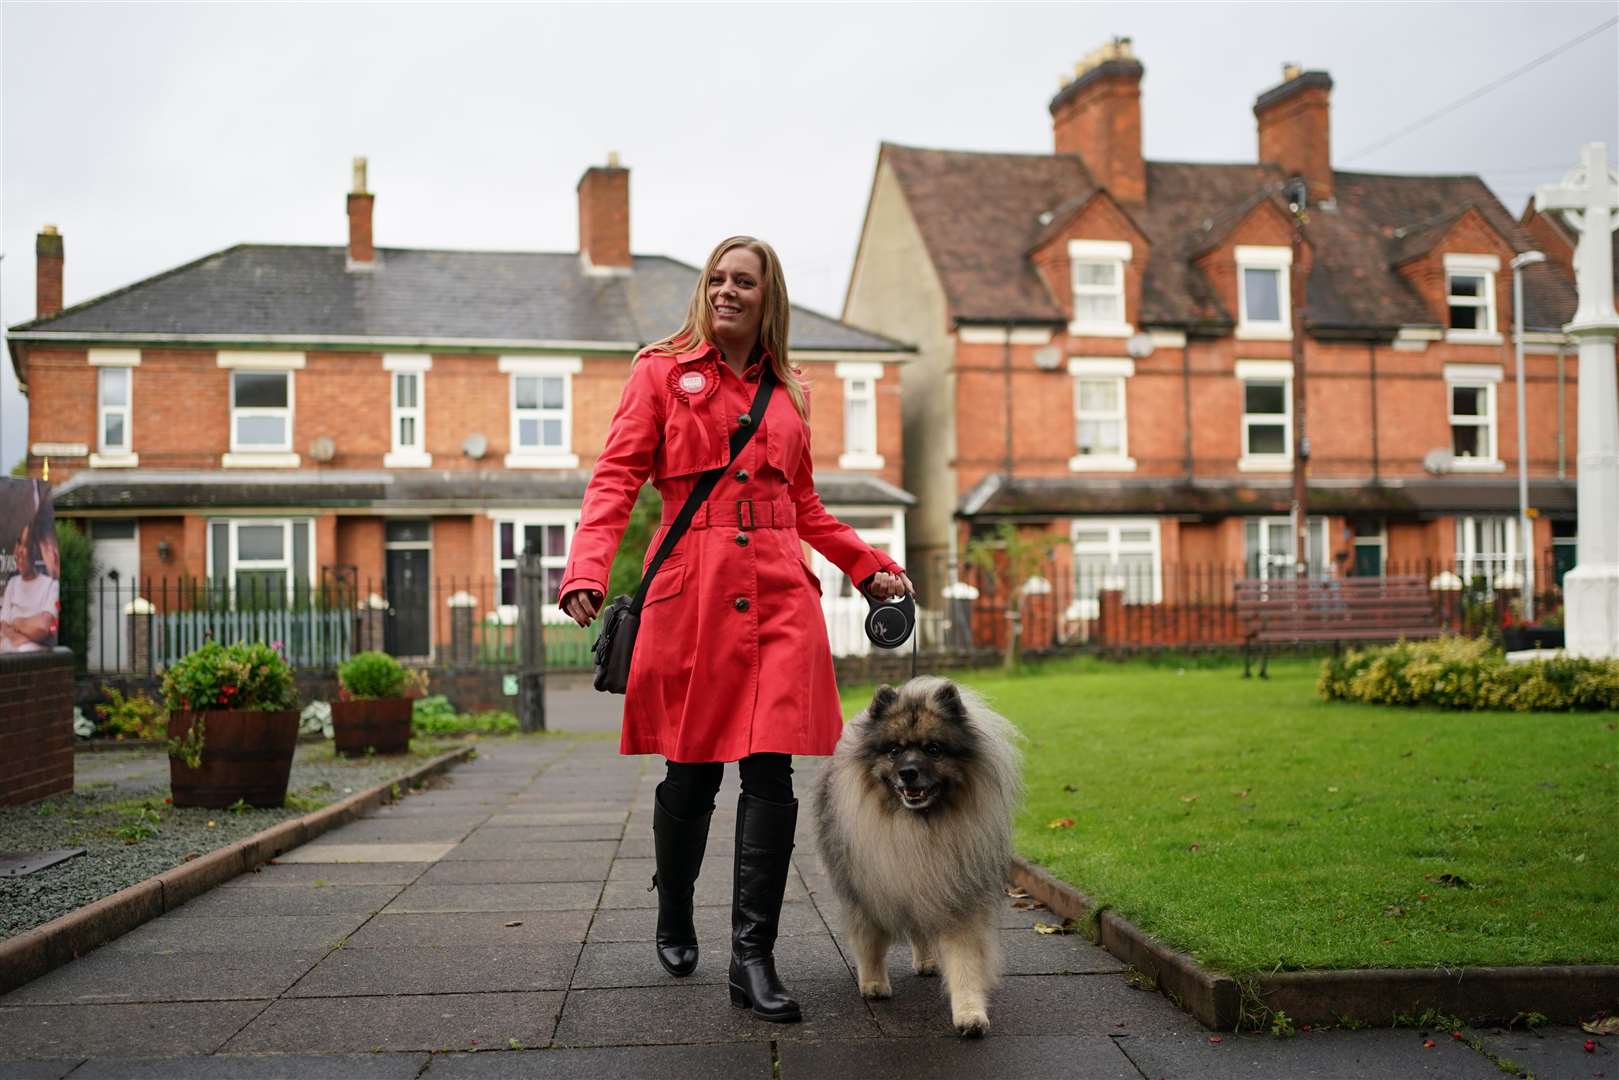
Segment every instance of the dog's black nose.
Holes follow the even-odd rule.
[[[898,769],[898,775],[901,781],[905,786],[912,787],[916,786],[920,776],[919,770],[913,766],[906,766]]]

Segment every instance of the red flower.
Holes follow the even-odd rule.
[[[1594,1053],[1595,1048],[1595,1044],[1593,1040],[1587,1039],[1584,1043],[1584,1050],[1588,1053]]]

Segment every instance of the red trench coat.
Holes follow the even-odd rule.
[[[724,762],[760,752],[829,756],[841,732],[841,711],[816,577],[802,555],[801,537],[857,582],[880,570],[901,571],[890,557],[866,544],[825,510],[814,488],[808,430],[783,386],[777,386],[760,426],[660,569],[645,601],[628,683],[621,740],[623,754],[659,754],[678,762]],[[640,487],[650,476],[663,499],[663,522],[648,545],[649,561],[702,471],[726,465],[730,436],[757,390],[758,365],[739,378],[713,346],[678,356],[644,355],[632,368],[586,492],[558,597],[581,587],[605,593],[610,566]]]

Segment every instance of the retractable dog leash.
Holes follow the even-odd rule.
[[[889,599],[883,599],[873,596],[864,581],[857,587],[868,604],[868,612],[864,622],[865,633],[873,644],[881,648],[896,650],[909,638],[912,644],[911,677],[915,678],[917,674],[916,614],[914,597],[908,594]]]

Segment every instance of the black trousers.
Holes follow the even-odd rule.
[[[723,779],[724,763],[684,763],[668,761],[665,781],[659,786],[658,797],[666,810],[677,818],[688,819],[699,817],[713,809],[715,797]],[[750,796],[773,803],[785,804],[794,802],[790,754],[758,753],[741,759],[738,763],[742,791]]]

